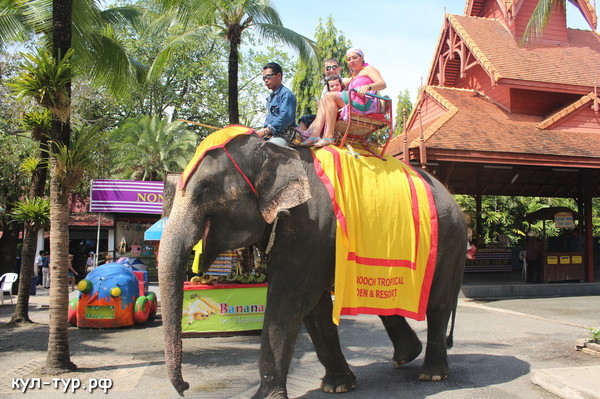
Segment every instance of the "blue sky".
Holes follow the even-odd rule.
[[[360,0],[323,1],[311,0],[290,1],[286,0],[272,0],[285,26],[310,38],[314,38],[314,33],[320,18],[324,21],[331,15],[337,29],[356,46],[364,50],[366,61],[379,69],[388,86],[384,93],[395,99],[402,90],[409,89],[413,103],[421,80],[426,80],[433,57],[433,53],[441,31],[445,13],[464,15],[465,0],[424,0],[418,1],[382,0],[378,1]],[[568,2],[567,17],[570,28],[589,29],[579,11]]]

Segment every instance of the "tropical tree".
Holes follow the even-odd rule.
[[[297,115],[316,114],[317,105],[317,101],[321,94],[323,89],[323,63],[326,59],[333,58],[337,59],[341,67],[345,65],[344,63],[346,50],[351,46],[351,42],[335,27],[333,18],[330,15],[325,22],[319,19],[319,24],[315,31],[317,58],[308,60],[304,59],[299,59],[296,67],[296,72],[292,84],[292,89],[296,95],[297,99]]]
[[[314,43],[309,39],[285,27],[270,0],[155,0],[169,10],[177,12],[177,17],[186,28],[185,32],[166,46],[156,59],[151,72],[152,76],[159,76],[162,71],[164,65],[176,49],[196,44],[198,36],[209,34],[225,40],[229,44],[228,69],[228,108],[229,122],[233,124],[239,123],[238,78],[240,57],[239,50],[244,36],[247,32],[254,31],[261,41],[266,42],[280,41],[299,52],[301,58],[307,59],[314,55]]]
[[[21,268],[17,304],[10,324],[16,324],[31,323],[28,313],[30,290],[34,267],[34,262],[36,254],[37,233],[40,228],[45,227],[49,224],[49,200],[44,199],[47,176],[47,161],[46,156],[48,140],[51,128],[51,113],[47,110],[25,114],[22,124],[26,130],[31,131],[31,136],[34,142],[39,142],[39,156],[30,156],[24,160],[21,166],[22,171],[31,177],[29,185],[29,194],[26,200],[18,202],[12,213],[13,220],[23,225],[23,244],[21,254]]]
[[[163,180],[166,171],[182,171],[193,154],[198,141],[198,136],[187,128],[185,124],[180,122],[169,122],[157,115],[129,119],[118,129],[113,132],[111,136],[112,145],[111,150],[116,163],[114,171],[120,178],[152,181]]]
[[[63,261],[68,256],[68,201],[69,191],[84,172],[72,169],[84,164],[76,160],[83,156],[80,151],[87,146],[79,143],[79,148],[71,147],[71,85],[73,74],[71,59],[74,49],[77,53],[78,72],[84,71],[95,80],[104,82],[114,93],[125,92],[127,79],[133,75],[141,77],[143,71],[122,49],[106,28],[111,24],[135,18],[137,11],[124,7],[101,11],[95,1],[54,0],[35,0],[24,2],[14,0],[11,4],[15,6],[29,28],[42,36],[46,44],[45,50],[41,50],[29,58],[31,65],[24,64],[24,70],[15,83],[14,88],[21,97],[33,96],[38,103],[51,111],[53,116],[50,140],[50,217],[51,221],[50,240],[51,261],[50,322],[48,350],[45,368],[49,374],[57,370],[72,370],[77,367],[70,359],[67,330],[67,264]],[[89,137],[89,143],[96,143],[95,137]]]
[[[404,114],[408,118],[412,111],[413,105],[410,99],[410,93],[407,88],[404,92],[400,92],[398,96],[398,101],[396,106],[395,125],[395,133],[400,135],[403,131],[404,127]]]
[[[12,217],[14,221],[24,224],[23,241],[22,262],[21,266],[17,302],[15,310],[9,324],[20,324],[31,323],[28,312],[31,280],[34,272],[34,263],[36,248],[37,230],[49,226],[50,203],[48,198],[36,197],[32,197],[16,203],[12,212]]]
[[[11,215],[15,202],[27,195],[27,189],[26,178],[21,168],[22,162],[36,150],[33,142],[28,138],[8,133],[0,129],[0,228],[2,232],[0,239],[0,273],[11,272],[16,272],[16,259],[19,254],[17,251],[18,237],[21,230],[21,224],[13,222]]]

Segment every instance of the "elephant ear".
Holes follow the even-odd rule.
[[[258,194],[258,204],[263,217],[267,223],[273,223],[279,211],[292,208],[305,202],[311,197],[308,179],[298,152],[290,148],[279,146],[265,141],[261,149],[264,153],[264,161],[255,183]]]

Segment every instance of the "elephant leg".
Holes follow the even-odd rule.
[[[355,388],[357,380],[354,374],[350,369],[342,352],[338,334],[337,326],[332,322],[332,302],[330,292],[324,291],[317,305],[304,319],[304,324],[309,333],[317,354],[319,360],[325,368],[326,372],[322,380],[321,388],[324,392],[331,393],[336,393],[347,392]]]
[[[427,333],[427,344],[424,361],[419,371],[419,379],[426,381],[438,381],[448,378],[448,372],[446,332],[451,311],[450,309],[429,309],[427,313],[428,332]]]
[[[288,315],[268,323],[266,314],[265,313],[265,322],[261,336],[261,354],[259,364],[259,368],[261,383],[259,389],[252,397],[252,399],[272,398],[275,399],[288,399],[286,384],[287,377],[295,343],[301,322],[300,318],[291,319]]]
[[[422,351],[422,344],[414,331],[403,316],[380,316],[386,330],[394,346],[394,353],[393,357],[394,363],[394,367],[398,368],[405,364],[410,362],[416,358]]]

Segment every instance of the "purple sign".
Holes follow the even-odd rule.
[[[162,214],[164,182],[152,181],[108,180],[92,180],[91,189],[90,212],[119,213],[131,213]]]

